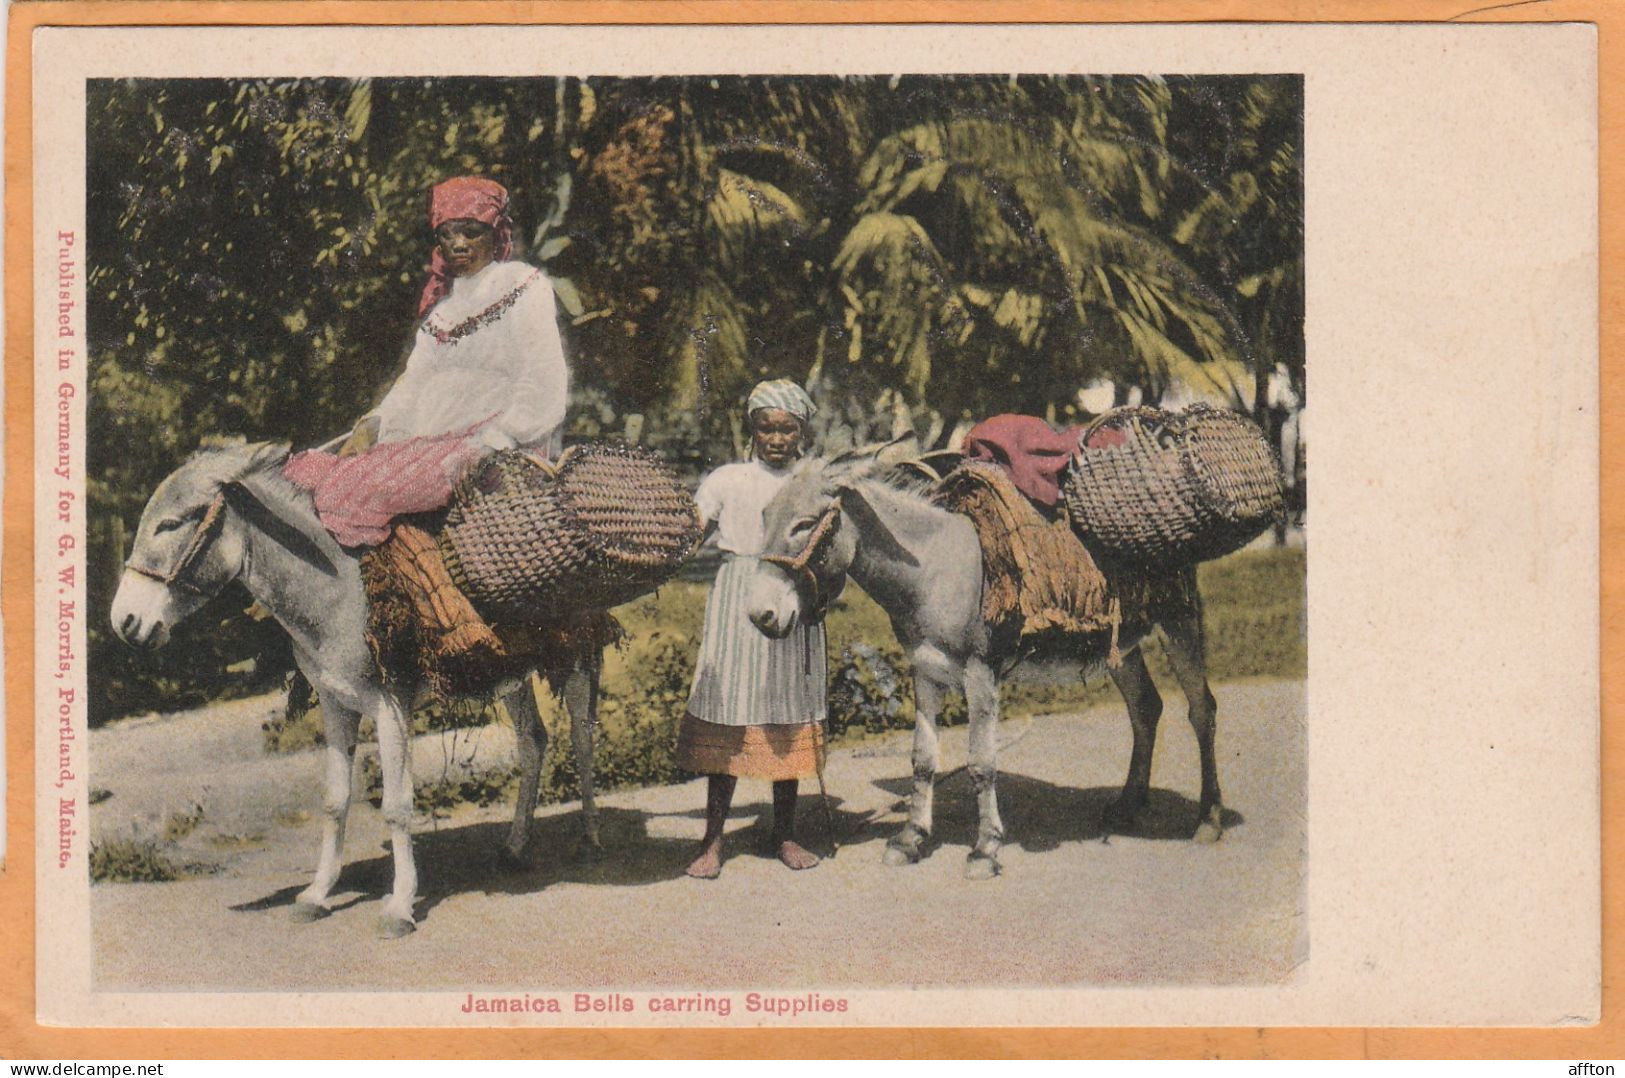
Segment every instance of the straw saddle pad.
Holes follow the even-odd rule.
[[[1082,433],[1063,492],[1066,509],[1082,535],[1110,558],[1145,569],[1166,570],[1220,557],[1240,548],[1285,514],[1279,461],[1261,429],[1241,413],[1196,404],[1178,413],[1140,407],[1116,409],[1097,419]]]
[[[624,633],[608,608],[647,593],[675,574],[701,537],[697,511],[685,485],[668,466],[648,451],[614,444],[594,443],[571,448],[552,465],[515,449],[483,460],[455,489],[451,506],[442,514],[416,518],[417,529],[398,529],[388,550],[369,551],[361,564],[369,602],[368,643],[386,677],[412,674],[443,698],[485,694],[504,681],[536,668],[558,688],[562,677],[581,664],[596,662],[603,649],[618,642]],[[441,589],[461,592],[496,636],[495,647],[474,637],[457,642],[469,628],[460,620],[467,605],[443,595]],[[400,574],[413,575],[437,613],[429,621],[403,589]],[[430,571],[426,558],[444,562],[445,575]]]
[[[970,518],[976,529],[983,557],[982,614],[998,640],[1014,644],[1025,653],[1072,641],[1078,635],[1108,634],[1114,649],[1122,609],[1110,583],[1064,517],[1048,520],[1016,486],[1006,470],[995,464],[967,460],[939,481],[931,494],[934,503]]]

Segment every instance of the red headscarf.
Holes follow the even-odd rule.
[[[512,221],[508,214],[509,193],[501,184],[487,179],[466,176],[451,179],[436,186],[430,192],[428,215],[431,228],[437,229],[448,220],[473,219],[494,228],[494,261],[507,261],[512,254]],[[422,316],[450,291],[453,277],[437,244],[432,253],[428,279],[420,297],[418,316]]]

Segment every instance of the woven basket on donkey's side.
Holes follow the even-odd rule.
[[[701,535],[697,511],[688,489],[665,463],[647,450],[607,443],[589,443],[569,448],[556,463],[542,462],[518,450],[494,454],[460,484],[438,540],[453,579],[492,623],[548,621],[548,612],[609,608],[647,593],[671,577],[691,554]]]
[[[1285,510],[1279,462],[1259,427],[1240,413],[1198,404],[1176,413],[1152,408],[1121,408],[1100,417],[1082,434],[1063,492],[1069,516],[1082,537],[1111,558],[1141,567],[1163,571],[1211,559],[1237,550],[1281,518]]]

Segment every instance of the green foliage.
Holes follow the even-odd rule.
[[[896,648],[884,650],[867,644],[855,643],[843,648],[835,665],[828,696],[829,731],[832,736],[854,729],[876,733],[900,727],[904,722],[908,699],[906,665]]]
[[[289,753],[325,745],[324,719],[313,693],[307,701],[291,701],[283,711],[261,723],[264,748],[268,753]],[[415,701],[410,728],[414,736],[431,732],[475,728],[485,725],[497,717],[497,709],[494,703],[482,700],[461,700],[448,703],[431,696],[424,696]],[[376,741],[376,732],[371,720],[365,718],[359,723],[358,738],[361,742]]]
[[[183,869],[165,853],[154,838],[119,837],[92,843],[89,856],[90,877],[93,883],[110,882],[166,882],[182,878]]]
[[[315,445],[348,428],[400,369],[430,248],[423,194],[436,181],[461,172],[492,176],[512,191],[519,256],[544,265],[556,283],[576,385],[568,427],[577,437],[620,433],[628,414],[645,415],[643,438],[692,471],[742,449],[739,401],[762,375],[807,378],[823,405],[816,434],[830,442],[891,434],[899,421],[940,446],[963,421],[1007,411],[1077,419],[1076,390],[1101,377],[1154,401],[1177,382],[1248,405],[1279,364],[1303,399],[1302,80],[1297,77],[760,77],[630,79],[92,80],[87,86],[89,660],[92,720],[266,690],[291,667],[286,639],[273,623],[251,621],[235,588],[195,616],[154,656],[122,648],[105,625],[129,534],[150,491],[209,433]]]
[[[517,768],[492,766],[447,774],[414,784],[414,808],[417,813],[436,818],[446,818],[458,806],[471,804],[483,807],[516,797],[518,777]],[[364,798],[375,808],[382,807],[382,773],[377,755],[368,754],[362,757],[358,781]]]
[[[1218,680],[1258,677],[1302,677],[1307,674],[1306,559],[1302,547],[1247,552],[1199,566],[1198,582],[1205,601],[1204,618],[1210,675]]]
[[[192,833],[204,820],[205,812],[202,803],[195,803],[185,810],[172,813],[166,819],[161,838],[166,842],[176,842]]]
[[[323,717],[318,707],[291,714],[285,711],[274,715],[261,724],[265,751],[269,753],[291,753],[319,747],[325,745]]]
[[[211,874],[218,869],[213,865],[176,858],[172,843],[191,830],[188,826],[178,834],[171,834],[177,819],[185,819],[183,814],[170,820],[163,839],[156,839],[133,830],[129,835],[112,836],[92,842],[89,854],[89,870],[92,883],[115,882],[167,882]]]

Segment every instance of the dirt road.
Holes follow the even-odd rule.
[[[315,865],[320,762],[312,752],[272,758],[261,751],[259,724],[280,702],[268,698],[230,703],[192,714],[124,722],[91,735],[92,783],[113,793],[92,815],[98,836],[157,829],[201,803],[203,817],[182,844],[222,868],[217,875],[171,883],[101,884],[92,889],[94,984],[102,990],[258,990],[729,987],[749,961],[756,982],[855,987],[1274,982],[1303,955],[1306,789],[1303,683],[1265,682],[1218,685],[1220,775],[1228,811],[1225,839],[1212,846],[1190,844],[1199,785],[1194,741],[1175,692],[1160,735],[1152,803],[1137,835],[1103,837],[1098,823],[1128,764],[1129,734],[1121,705],[1003,724],[999,795],[1008,834],[1000,879],[974,883],[960,877],[974,827],[974,798],[962,769],[944,779],[937,794],[939,848],[922,865],[891,869],[880,864],[884,840],[899,827],[909,768],[906,733],[834,751],[827,769],[840,855],[799,875],[760,855],[767,784],[741,782],[723,876],[713,883],[687,879],[681,871],[701,829],[702,783],[616,792],[602,798],[605,860],[574,857],[579,824],[575,805],[551,806],[538,813],[529,871],[501,872],[493,861],[510,808],[468,809],[418,829],[419,931],[402,941],[380,942],[372,932],[390,868],[379,814],[363,802],[353,812],[337,912],[317,924],[291,924],[287,908]],[[512,733],[490,726],[461,755],[505,760]],[[444,769],[448,748],[430,737],[415,747],[416,770],[427,777]],[[965,730],[944,735],[944,769],[964,763]],[[816,798],[803,796],[802,816],[815,845],[824,835]]]

